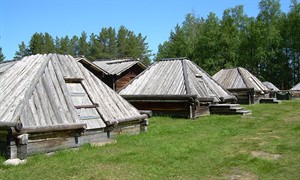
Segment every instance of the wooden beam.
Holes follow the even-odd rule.
[[[197,96],[196,94],[192,95],[193,94],[190,94],[186,95],[121,95],[124,99],[129,100],[186,100],[190,99],[194,100],[198,97]]]
[[[142,115],[130,117],[129,118],[125,118],[117,119],[109,121],[106,122],[107,125],[115,125],[128,122],[137,120],[141,122],[145,119],[149,117],[148,116],[147,114],[142,114]]]
[[[73,106],[77,109],[86,108],[95,108],[99,106],[98,104],[95,104],[91,105],[81,105]]]
[[[44,126],[34,126],[26,127],[22,128],[21,133],[37,133],[46,132],[57,131],[61,131],[72,130],[79,129],[83,130],[86,129],[87,125],[85,124],[59,124],[61,125]]]
[[[187,70],[187,66],[185,60],[182,60],[183,73],[185,88],[186,90],[186,94],[191,94],[191,91],[189,83],[188,75]]]

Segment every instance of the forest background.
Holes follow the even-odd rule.
[[[137,34],[124,26],[120,26],[117,30],[111,27],[105,27],[101,29],[99,33],[86,34],[86,32],[82,32],[80,37],[76,36],[53,37],[47,32],[43,33],[37,32],[33,34],[30,40],[27,44],[23,41],[18,45],[19,49],[15,54],[14,59],[19,59],[28,55],[42,53],[50,53],[69,54],[73,56],[84,56],[91,61],[105,59],[128,58],[138,59],[147,64],[165,58],[186,57],[193,61],[211,75],[224,68],[241,66],[247,69],[263,81],[270,81],[281,89],[289,89],[300,81],[300,3],[296,0],[291,0],[289,12],[285,13],[281,11],[279,0],[261,0],[259,4],[259,12],[257,17],[248,17],[244,12],[243,5],[238,6],[224,10],[223,15],[220,19],[215,13],[211,12],[206,18],[197,16],[194,12],[187,14],[182,24],[176,24],[174,28],[170,33],[169,39],[159,45],[157,54],[153,54],[148,45],[147,38],[140,33]],[[0,61],[4,61],[5,57],[0,46]]]

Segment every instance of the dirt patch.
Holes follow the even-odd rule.
[[[224,176],[225,179],[234,180],[259,180],[259,177],[253,173],[245,171],[242,170],[238,168],[234,168],[229,174]]]
[[[288,116],[284,118],[284,121],[287,123],[299,123],[299,121],[300,121],[298,116]]]
[[[277,154],[272,154],[261,151],[252,151],[251,154],[252,156],[261,158],[271,160],[277,160],[283,157],[281,156],[283,155]]]
[[[102,142],[91,143],[91,146],[97,146],[95,147],[102,146],[103,146],[107,144],[113,144],[117,143],[117,141],[113,139],[112,139]]]

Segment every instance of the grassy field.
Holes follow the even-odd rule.
[[[260,104],[244,107],[253,111],[251,116],[220,116],[212,115],[192,120],[163,117],[151,117],[148,132],[137,135],[121,135],[117,137],[117,143],[106,145],[102,147],[92,147],[87,145],[77,150],[67,150],[56,153],[51,156],[39,155],[28,158],[27,163],[16,167],[8,166],[3,166],[4,159],[0,159],[0,179],[300,179],[300,101],[283,101],[283,104]]]

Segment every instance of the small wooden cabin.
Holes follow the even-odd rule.
[[[229,91],[232,93],[236,95],[239,104],[251,104],[258,103],[261,98],[267,98],[269,97],[270,89],[265,85],[256,77],[247,70],[246,69],[241,67],[236,67],[238,68],[233,68],[223,69],[218,72],[214,75],[213,76],[214,79]]]
[[[270,89],[270,92],[269,97],[272,98],[276,98],[278,100],[290,100],[291,98],[291,92],[290,94],[289,90],[281,90],[278,88],[273,84],[271,82],[265,81],[266,82],[262,82]]]
[[[54,151],[61,149],[81,146],[86,143],[108,142],[111,132],[122,131],[123,127],[143,128],[146,123],[147,115],[141,115],[139,111],[110,88],[69,55],[46,54],[42,55],[39,54],[25,57],[16,63],[0,75],[0,110],[0,153],[8,158],[25,158],[31,154]]]
[[[139,61],[140,60],[130,59],[118,59],[114,60],[96,60],[91,63],[104,71],[101,75],[93,73],[97,76],[105,83],[110,87],[116,91],[118,91],[139,74],[146,69],[146,66]],[[88,63],[85,61],[88,61],[83,59],[79,61],[82,62],[84,66],[90,70],[91,70],[91,67],[85,65]]]
[[[176,116],[180,116],[190,118],[194,118],[204,114],[209,113],[209,107],[210,103],[225,102],[230,102],[236,100],[234,96],[221,86],[204,71],[191,61],[185,58],[175,58],[171,59],[164,59],[154,63],[127,85],[119,91],[119,94],[140,110],[152,110],[154,114],[158,114]]]
[[[300,82],[292,88],[291,87],[290,91],[292,95],[292,99],[295,99],[300,100]]]

